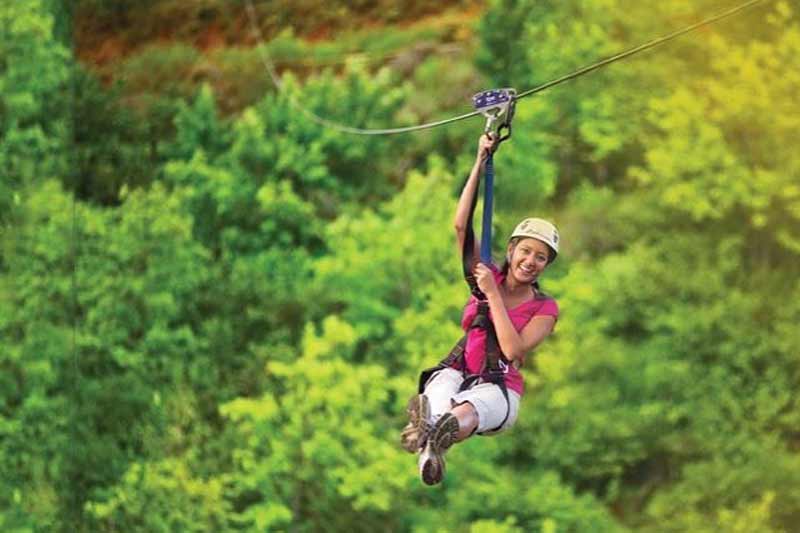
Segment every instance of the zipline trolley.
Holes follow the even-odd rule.
[[[496,133],[501,136],[498,139],[498,143],[508,139],[511,135],[511,123],[515,111],[516,97],[516,90],[512,88],[502,88],[483,91],[474,95],[472,99],[474,108],[487,118],[484,133]],[[507,133],[503,134],[504,129]]]

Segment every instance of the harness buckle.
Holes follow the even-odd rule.
[[[503,374],[507,374],[509,372],[510,366],[501,359],[498,360],[498,365]]]
[[[504,376],[509,373],[511,366],[503,361],[503,360],[498,358],[497,363],[497,369],[486,369],[485,374],[492,376]]]

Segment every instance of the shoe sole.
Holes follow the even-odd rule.
[[[424,464],[422,470],[422,480],[427,485],[434,485],[440,483],[444,476],[444,468],[443,457],[439,456],[431,456]]]
[[[410,420],[409,425],[401,434],[401,444],[404,449],[410,453],[417,453],[426,445],[429,431],[431,429],[428,421],[430,417],[430,407],[428,399],[424,394],[418,394],[410,397],[407,407],[407,411]],[[416,437],[412,437],[415,433]]]
[[[444,477],[445,469],[445,464],[444,453],[456,440],[459,428],[458,421],[454,415],[447,413],[440,418],[434,426],[429,437],[430,451],[430,456],[423,465],[422,472],[422,481],[428,485],[434,485],[441,482]]]

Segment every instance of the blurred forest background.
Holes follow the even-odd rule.
[[[522,91],[581,66],[704,18],[734,4],[717,0],[626,2],[620,0],[254,1],[263,44],[253,36],[244,0],[13,0],[0,3],[0,524],[2,532],[431,531],[510,532],[800,532],[800,172],[800,15],[793,1],[766,1],[737,16],[519,103],[512,140],[497,154],[496,251],[500,253],[509,230],[522,216],[549,216],[563,232],[563,251],[542,282],[563,310],[557,329],[532,358],[520,420],[512,431],[498,438],[476,438],[451,450],[445,483],[432,489],[419,482],[415,459],[398,447],[405,406],[420,369],[439,360],[458,337],[460,312],[467,297],[451,227],[456,198],[484,123],[479,118],[403,137],[355,137],[322,128],[290,107],[290,96],[323,116],[365,128],[409,125],[467,112],[474,91],[510,85]],[[283,76],[285,93],[275,92],[259,52],[270,56]]]

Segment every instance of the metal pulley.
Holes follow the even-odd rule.
[[[472,99],[474,108],[487,118],[484,133],[496,133],[498,136],[498,143],[508,139],[511,135],[511,124],[515,110],[516,96],[516,90],[512,88],[505,88],[501,89],[494,89],[481,92],[474,95]]]

